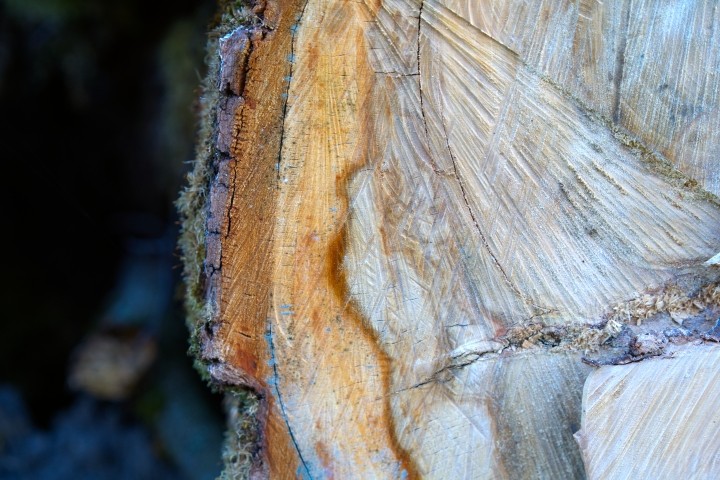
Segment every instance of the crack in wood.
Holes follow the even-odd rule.
[[[270,383],[274,389],[278,402],[283,420],[287,428],[293,446],[297,452],[298,456],[303,467],[307,478],[311,479],[310,470],[303,456],[296,438],[294,434],[286,411],[285,406],[279,385],[279,376],[275,352],[272,330],[272,321],[268,321],[268,327],[267,340],[269,348],[270,360],[273,372],[273,379]]]
[[[295,44],[298,29],[306,10],[309,0],[305,0],[300,13],[296,18],[296,23],[291,28],[291,36],[289,60],[290,64],[289,72],[287,80],[287,85],[284,94],[284,101],[282,111],[282,123],[279,146],[278,156],[276,168],[277,174],[276,178],[277,186],[276,188],[279,189],[281,184],[281,165],[284,142],[286,127],[287,111],[289,100],[290,89],[292,81],[295,58]]]
[[[296,39],[300,24],[305,13],[309,0],[305,0],[302,8],[296,19],[296,23],[291,26],[290,54],[288,59],[290,63],[289,71],[282,112],[281,131],[280,136],[278,156],[276,168],[277,172],[276,181],[278,190],[281,185],[281,165],[286,127],[286,123],[290,89],[293,75],[293,67],[295,60]],[[289,436],[304,470],[304,475],[308,478],[312,478],[307,462],[304,458],[288,418],[284,402],[280,392],[277,362],[275,358],[273,337],[272,332],[272,319],[268,323],[268,341],[274,378],[274,387],[283,420],[287,428]]]

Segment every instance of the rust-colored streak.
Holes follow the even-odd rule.
[[[289,423],[311,475],[330,464],[335,477],[384,478],[405,475],[416,479],[417,471],[395,437],[389,402],[391,366],[374,333],[349,299],[346,277],[342,265],[345,252],[349,206],[347,184],[350,177],[366,164],[368,143],[372,141],[373,119],[368,111],[376,76],[369,64],[365,30],[374,17],[355,2],[336,1],[331,3],[309,2],[298,34],[281,163],[275,244],[276,267],[273,285],[273,341],[277,363],[278,385]],[[333,447],[322,450],[315,447],[319,444]]]
[[[416,465],[409,454],[400,444],[396,434],[395,421],[392,415],[390,404],[392,363],[390,358],[381,347],[377,333],[362,316],[357,307],[351,299],[348,290],[348,282],[343,265],[347,243],[347,225],[346,224],[328,244],[327,263],[327,280],[335,297],[340,304],[345,305],[343,314],[357,326],[362,335],[363,340],[372,348],[373,356],[377,359],[382,378],[383,396],[384,400],[382,408],[383,427],[387,429],[389,436],[391,449],[399,460],[409,479],[421,478]],[[341,194],[339,198],[344,202],[343,209],[347,212],[348,204],[348,180],[359,170],[368,164],[364,163],[342,176],[338,176],[336,182],[336,190]],[[360,135],[359,146],[370,140],[367,135]],[[371,429],[378,428],[374,425],[370,425]]]
[[[315,448],[317,455],[321,462],[323,469],[324,478],[328,480],[334,480],[335,477],[332,468],[332,458],[327,448],[323,442],[316,442]]]

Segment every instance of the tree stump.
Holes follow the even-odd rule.
[[[705,262],[720,250],[720,11],[713,2],[579,2],[439,0],[266,0],[229,10],[210,39],[210,75],[205,87],[204,124],[195,173],[182,201],[187,214],[183,243],[197,358],[213,383],[227,388],[248,387],[258,395],[258,431],[248,457],[249,475],[260,478],[582,478],[588,473],[592,479],[624,473],[603,465],[595,437],[597,418],[581,418],[585,380],[592,371],[640,362],[660,384],[673,385],[677,369],[665,367],[695,348],[717,349],[712,331],[718,311],[717,269]],[[584,391],[591,415],[605,415],[601,387]],[[641,421],[630,409],[622,422]],[[640,445],[633,455],[653,455]]]

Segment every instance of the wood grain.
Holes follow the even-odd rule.
[[[716,195],[720,192],[720,166],[717,161],[720,130],[720,30],[720,10],[716,3],[699,1],[665,3],[652,0],[635,1],[621,0],[606,2],[587,1],[573,2],[514,1],[490,0],[475,2],[464,0],[447,0],[442,2],[448,9],[517,54],[524,64],[563,89],[586,107],[636,136],[648,148],[660,154],[676,168]]]
[[[267,321],[270,307],[273,263],[271,253],[276,204],[276,168],[282,142],[282,125],[290,64],[288,58],[292,51],[294,18],[300,14],[303,2],[283,2],[282,11],[275,2],[268,2],[264,16],[267,23],[277,27],[264,35],[257,35],[256,30],[242,27],[228,33],[224,38],[243,45],[230,49],[224,58],[221,39],[221,70],[218,88],[228,97],[218,110],[217,173],[211,186],[206,260],[208,303],[215,322],[204,331],[202,358],[209,363],[208,369],[212,378],[221,385],[247,385],[256,390],[263,400],[260,418],[263,435],[262,456],[252,469],[252,476],[259,477],[288,478],[301,468],[302,463],[275,392],[272,354],[267,341]]]
[[[674,358],[653,360],[629,365],[603,367],[589,375],[583,394],[582,430],[577,435],[590,479],[653,478],[714,478],[720,470],[720,443],[717,438],[720,422],[717,413],[720,406],[720,391],[716,380],[720,362],[720,348],[716,346],[704,346],[677,351]],[[657,380],[662,370],[662,382]]]
[[[247,79],[235,112],[229,157],[213,187],[222,227],[208,257],[222,259],[212,297],[218,329],[206,339],[206,357],[215,359],[214,374],[257,388],[267,403],[265,473],[275,478],[581,478],[585,470],[572,434],[579,428],[580,394],[589,369],[575,353],[531,344],[519,349],[507,339],[511,330],[534,325],[581,328],[602,319],[611,306],[683,277],[707,275],[703,263],[720,249],[719,166],[718,12],[705,1],[665,7],[658,2],[388,1],[309,0],[276,4],[278,27],[247,53]],[[685,26],[681,39],[673,28],[676,23]]]

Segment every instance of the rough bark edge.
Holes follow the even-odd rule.
[[[207,73],[200,86],[197,140],[192,170],[187,174],[186,185],[181,192],[176,204],[181,221],[178,245],[183,268],[184,300],[187,326],[190,332],[190,337],[188,354],[193,358],[194,367],[212,390],[225,392],[224,406],[227,418],[227,431],[222,455],[224,468],[219,478],[224,480],[249,478],[254,458],[258,455],[259,435],[258,411],[261,402],[255,393],[244,387],[218,385],[210,374],[207,361],[202,358],[202,330],[212,322],[214,308],[207,299],[207,275],[206,271],[207,227],[211,181],[217,173],[217,150],[218,122],[217,113],[221,94],[217,87],[220,71],[219,38],[240,26],[253,27],[261,21],[253,12],[253,0],[220,0],[217,15],[209,29],[205,60]]]
[[[183,268],[183,277],[185,288],[184,300],[186,311],[186,322],[191,332],[190,353],[196,360],[196,366],[204,380],[211,381],[205,364],[199,360],[200,328],[211,319],[213,311],[206,296],[206,284],[207,276],[205,270],[207,239],[207,228],[210,187],[217,170],[216,159],[219,152],[216,146],[218,131],[217,111],[219,101],[221,96],[217,86],[220,69],[219,48],[219,40],[221,36],[241,26],[252,26],[255,18],[248,5],[249,1],[236,1],[220,0],[220,10],[224,12],[214,23],[208,34],[207,54],[205,60],[208,71],[202,83],[199,99],[199,123],[193,169],[187,175],[187,183],[176,202],[181,220],[181,226],[178,244]]]

